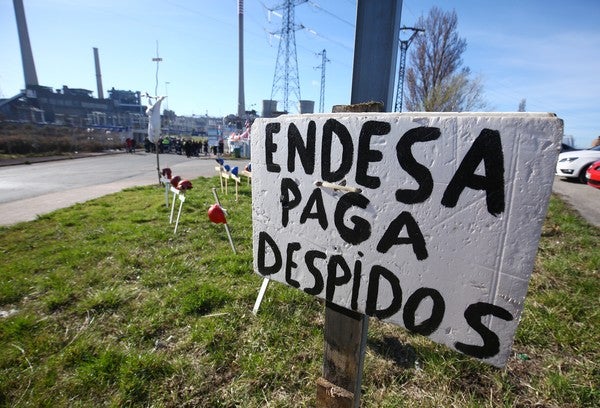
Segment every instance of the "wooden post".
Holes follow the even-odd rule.
[[[368,316],[348,310],[327,302],[325,310],[323,376],[317,380],[317,407],[322,408],[328,407],[345,408],[359,407],[360,403],[361,380],[368,329]]]
[[[399,37],[400,20],[402,0],[358,0],[351,102],[349,106],[340,105],[334,106],[333,112],[382,112],[392,108],[394,75]],[[368,330],[368,316],[345,309],[327,302],[325,312],[323,376],[317,380],[317,408],[356,408],[360,406],[361,384],[365,350]]]

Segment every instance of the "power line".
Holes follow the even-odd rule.
[[[323,12],[350,26],[350,27],[354,28],[355,26],[353,23],[346,20],[340,17],[336,14],[325,9],[315,2],[311,0],[309,0],[308,3],[318,10]]]
[[[316,31],[311,29],[306,29],[311,31],[309,31],[309,32],[314,35],[332,43],[336,44],[349,51],[353,51],[353,48],[339,41],[333,39],[329,37],[323,35]]]

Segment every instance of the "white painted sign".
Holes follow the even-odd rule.
[[[343,307],[385,320],[497,366],[503,366],[508,358],[522,309],[552,186],[553,174],[563,132],[563,122],[550,113],[474,113],[430,114],[344,113],[289,116],[255,120],[252,130],[253,216],[254,269],[258,274],[289,285]]]

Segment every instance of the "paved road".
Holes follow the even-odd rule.
[[[125,188],[158,183],[155,154],[142,153],[132,154],[116,154],[70,160],[63,160],[23,165],[17,165],[0,167],[0,225],[10,225],[18,222],[34,220],[40,215],[81,202],[119,191]],[[192,179],[201,176],[214,176],[216,161],[211,158],[188,158],[178,155],[166,154],[160,156],[160,168],[171,167],[174,176],[178,175],[184,178]],[[238,160],[238,166],[244,166],[247,160]]]
[[[600,190],[577,182],[569,181],[555,177],[552,191],[556,193],[574,208],[590,223],[600,228]]]
[[[145,153],[127,154],[122,153],[81,159],[53,161],[26,165],[17,165],[0,167],[0,225],[10,225],[18,222],[34,220],[39,215],[121,190],[130,187],[158,183],[155,155]],[[600,190],[581,184],[555,178],[553,191],[561,196],[592,224],[600,227]],[[175,175],[191,179],[202,176],[212,176],[216,174],[214,169],[216,162],[211,158],[187,158],[183,156],[167,154],[160,156],[160,168],[170,167]],[[238,166],[246,165],[247,159],[240,159]]]

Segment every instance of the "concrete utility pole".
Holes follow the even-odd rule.
[[[408,40],[400,40],[400,48],[401,52],[399,64],[399,69],[397,90],[396,95],[395,112],[402,112],[403,100],[403,86],[405,74],[405,62],[406,58],[407,50],[410,44],[415,37],[419,32],[424,32],[424,30],[422,29],[411,27],[402,27],[400,31],[407,30],[412,30],[413,32]]]

